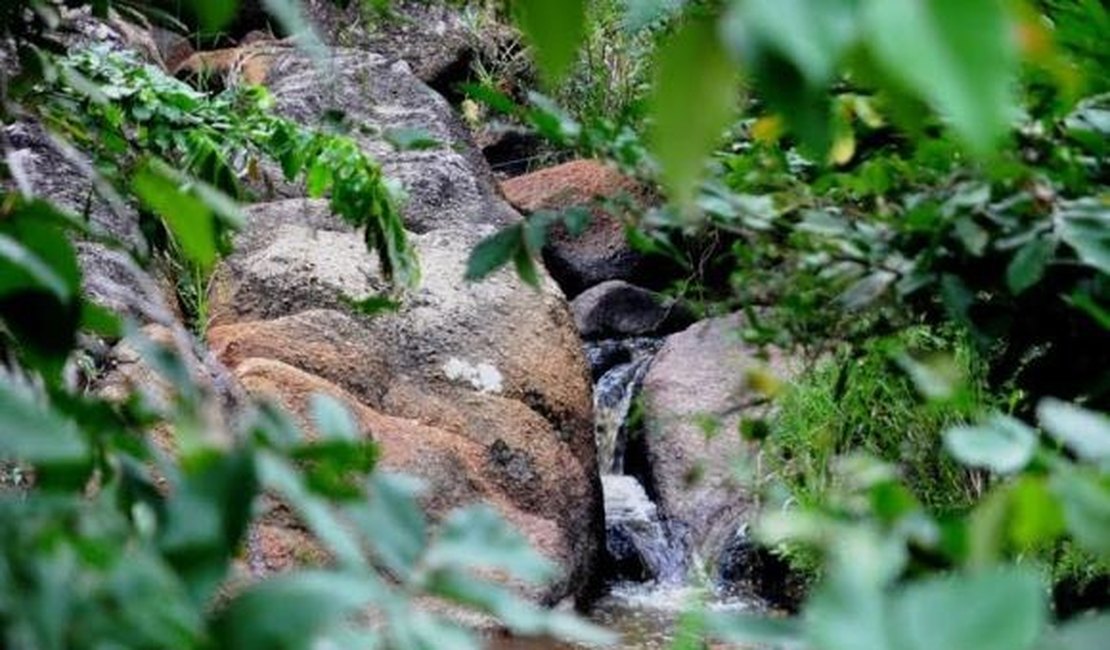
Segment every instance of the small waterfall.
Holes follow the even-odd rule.
[[[594,396],[595,428],[599,467],[602,474],[623,473],[623,453],[626,441],[628,416],[634,399],[649,368],[652,359],[661,345],[661,340],[646,338],[603,341],[587,345],[587,355],[595,377]]]
[[[683,580],[686,566],[684,550],[673,542],[666,523],[661,517],[657,507],[649,498],[640,482],[635,477],[624,475],[607,475],[602,477],[606,517],[607,547],[615,562],[613,572],[617,578],[642,582],[650,581],[660,584],[677,584]]]
[[[632,338],[588,343],[586,349],[594,380],[595,431],[604,497],[607,545],[612,564],[608,572],[611,580],[673,585],[683,582],[687,565],[685,550],[638,478],[624,473],[629,436],[639,434],[629,417],[634,400],[649,369],[652,360],[662,345],[661,339]]]

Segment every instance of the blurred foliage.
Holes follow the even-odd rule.
[[[1110,42],[1106,3],[1088,1],[728,0],[687,3],[660,33],[645,121],[620,123],[608,114],[570,114],[536,94],[522,108],[484,87],[471,95],[521,120],[554,142],[603,159],[664,192],[670,203],[641,214],[628,240],[637,249],[673,255],[692,273],[674,288],[712,313],[744,310],[749,341],[799,350],[816,365],[784,399],[774,428],[747,425],[745,431],[772,432],[762,452],[774,456],[760,535],[766,544],[811,549],[822,575],[797,620],[760,620],[708,613],[694,627],[722,639],[796,648],[1096,648],[1110,635],[1110,619],[1096,616],[1053,627],[1045,584],[1054,577],[1093,579],[1094,607],[1105,607],[1110,482],[1101,448],[1110,439],[1104,412],[1110,403],[1110,198],[1107,194],[1106,42]],[[627,2],[628,15],[656,10],[661,2]],[[498,263],[480,246],[474,262]],[[945,333],[922,346],[922,332]]]
[[[92,241],[147,264],[140,250],[38,196],[6,136],[0,190],[0,563],[0,646],[7,648],[478,648],[475,633],[415,605],[417,598],[430,598],[494,617],[516,633],[605,643],[610,637],[573,617],[534,606],[506,585],[542,585],[554,569],[489,507],[478,505],[452,512],[434,524],[425,519],[414,480],[374,471],[379,450],[343,405],[325,396],[311,397],[309,432],[272,404],[242,404],[232,418],[214,387],[198,378],[192,338],[172,331],[169,342],[91,300],[84,288],[76,243]],[[364,231],[387,273],[403,288],[416,280],[416,268],[391,193],[379,168],[342,132],[303,128],[272,113],[272,101],[262,88],[233,89],[219,95],[204,94],[126,55],[95,47],[67,53],[59,31],[65,12],[56,3],[23,0],[2,5],[5,54],[0,63],[4,129],[17,121],[38,121],[68,160],[73,160],[112,207],[137,208],[160,227],[144,230],[147,246],[165,246],[184,263],[206,274],[225,251],[242,218],[237,207],[264,156],[279,165],[288,181],[302,175],[311,196],[327,196],[334,213]],[[258,571],[265,515],[276,503],[305,530],[304,567],[273,577]],[[119,344],[134,350],[150,378],[110,395],[96,389],[107,371],[89,351]],[[214,31],[235,16],[235,2],[198,2],[191,8]],[[66,2],[104,17],[109,10],[152,10],[146,3]],[[296,3],[269,1],[277,19],[295,27],[300,11]]]

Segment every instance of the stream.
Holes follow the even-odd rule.
[[[665,650],[675,639],[678,617],[699,600],[708,608],[741,611],[762,608],[755,600],[723,595],[726,590],[696,586],[697,563],[646,491],[643,479],[636,475],[643,467],[628,457],[631,439],[640,434],[634,407],[638,391],[663,340],[651,338],[628,338],[585,343],[594,383],[595,430],[604,498],[607,546],[610,557],[603,569],[608,584],[607,593],[595,603],[587,615],[589,619],[622,635],[619,647],[634,650]],[[576,650],[580,647],[542,639],[495,638],[489,646],[495,650]]]

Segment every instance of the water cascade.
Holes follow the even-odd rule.
[[[644,463],[626,463],[630,439],[640,433],[630,415],[641,384],[661,343],[659,339],[631,338],[588,343],[586,349],[594,379],[595,430],[604,497],[607,547],[611,560],[607,578],[614,581],[674,585],[683,584],[687,565],[685,548],[679,543],[645,487],[647,477],[633,475],[628,471]]]

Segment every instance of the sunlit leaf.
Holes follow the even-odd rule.
[[[535,583],[546,579],[552,575],[553,567],[533,550],[523,536],[506,524],[504,520],[487,505],[478,505],[455,511],[444,521],[425,561],[430,567],[466,567],[502,570],[517,578]]]
[[[310,400],[310,408],[313,420],[316,428],[323,438],[350,441],[356,441],[359,437],[359,429],[353,417],[347,407],[333,397],[323,394],[314,394]]]
[[[1052,398],[1047,398],[1038,403],[1037,414],[1043,427],[1058,440],[1075,452],[1080,458],[1096,462],[1110,461],[1110,416]]]
[[[534,48],[537,64],[550,84],[554,84],[562,79],[576,59],[577,52],[585,33],[586,21],[586,0],[517,0],[513,5],[516,23]]]
[[[415,569],[418,559],[424,554],[427,541],[427,524],[417,498],[421,488],[420,484],[411,478],[405,476],[379,473],[371,478],[371,491],[365,506],[354,509],[350,514],[370,541],[377,556],[393,571],[403,578],[408,578]]]
[[[1110,274],[1110,208],[1105,199],[1090,197],[1065,204],[1058,216],[1058,220],[1061,238],[1075,250],[1081,261],[1103,273]]]
[[[910,650],[1025,650],[1033,647],[1046,626],[1047,612],[1044,589],[1037,575],[1006,568],[970,575],[945,576],[919,581],[907,586],[895,601],[894,610],[895,616],[889,627],[897,641],[889,647]]]
[[[1063,508],[1066,525],[1069,532],[1078,543],[1088,550],[1105,558],[1110,558],[1110,492],[1106,485],[1105,478],[1101,481],[1087,472],[1070,470],[1055,473],[1051,479],[1051,485]]]
[[[855,38],[859,24],[855,0],[747,0],[738,4],[742,23],[754,38],[764,41],[794,63],[803,73],[809,83],[820,87],[831,81],[842,54]]]
[[[216,622],[215,635],[220,647],[248,650],[269,650],[319,647],[314,642],[331,626],[339,623],[381,597],[382,587],[371,575],[302,571],[290,575],[275,577],[250,587],[233,598]]]
[[[887,74],[914,90],[946,118],[964,141],[976,152],[984,154],[992,150],[1009,128],[1016,114],[1014,92],[1017,70],[1017,53],[1010,16],[1002,0],[982,0],[970,2],[963,0],[884,0],[865,3],[864,20],[867,42]]]
[[[999,473],[1009,473],[1022,469],[1031,459],[1036,446],[1036,435],[1033,429],[1019,420],[1009,416],[997,414],[979,426],[961,426],[950,429],[944,434],[945,447],[956,459],[968,466],[986,468]]]
[[[691,18],[664,44],[658,54],[656,79],[651,100],[651,146],[662,167],[663,181],[673,200],[681,205],[688,205],[694,198],[696,186],[703,173],[706,157],[720,140],[735,111],[737,100],[737,70],[720,42],[714,21],[704,18]]]
[[[216,238],[215,216],[210,208],[201,200],[187,191],[178,178],[164,163],[153,162],[140,169],[133,181],[133,189],[147,207],[161,217],[175,238],[185,256],[202,269],[212,269],[217,256],[218,246]]]
[[[33,397],[29,390],[17,386],[8,379],[0,377],[0,457],[12,458],[31,463],[54,464],[58,463],[73,464],[86,461],[89,453],[88,443],[75,424]]]
[[[385,139],[399,151],[422,150],[433,149],[442,146],[441,142],[423,128],[403,128],[389,129],[384,134]]]

